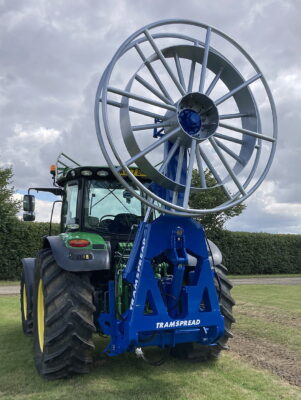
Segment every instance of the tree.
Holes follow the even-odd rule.
[[[210,171],[206,168],[205,172],[206,186],[213,189],[192,193],[189,201],[190,207],[198,209],[211,209],[229,200],[220,186],[213,188],[217,183]],[[216,213],[207,214],[196,218],[204,227],[210,238],[222,230],[226,221],[233,217],[241,214],[246,207],[244,204],[240,204],[226,210]],[[197,170],[193,170],[192,181],[192,186],[200,187],[200,178]]]
[[[14,188],[9,186],[11,184],[11,180],[13,176],[12,168],[0,168],[0,231],[6,232],[9,225],[16,219],[16,215],[20,208],[20,201],[13,199]]]

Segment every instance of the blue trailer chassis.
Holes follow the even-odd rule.
[[[116,309],[115,282],[109,280],[109,312],[99,314],[98,321],[103,333],[110,336],[110,342],[105,351],[111,356],[117,355],[127,351],[132,351],[136,348],[148,346],[173,347],[179,343],[195,342],[206,345],[216,345],[217,340],[224,334],[224,318],[220,311],[217,291],[214,284],[214,270],[210,262],[205,234],[202,226],[196,221],[190,218],[167,215],[163,215],[153,222],[140,224],[128,262],[123,272],[123,279],[132,285],[132,294],[129,308],[121,315],[117,315]],[[171,274],[163,278],[159,278],[155,275],[152,263],[155,257],[160,257],[167,260],[172,270]],[[194,266],[189,265],[189,254],[196,262]],[[146,313],[146,303],[149,307]]]

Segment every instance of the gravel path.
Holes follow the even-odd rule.
[[[232,279],[231,281],[235,287],[237,285],[254,284],[267,284],[294,285],[301,285],[301,277],[288,277],[284,278],[280,277],[277,277],[273,278],[246,278]]]
[[[276,278],[250,278],[232,279],[232,284],[233,282],[234,286],[240,285],[253,284],[269,284],[292,285],[301,285],[301,277],[287,278],[278,277]],[[19,285],[15,285],[13,286],[0,286],[0,295],[18,295],[20,292],[20,287]]]
[[[15,285],[13,286],[0,286],[0,295],[13,295],[20,294],[20,287],[19,285]]]

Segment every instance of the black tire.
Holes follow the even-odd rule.
[[[29,306],[30,304],[30,299],[28,296],[28,291],[26,287],[24,272],[23,270],[22,273],[20,287],[20,299],[21,311],[22,327],[23,333],[27,336],[32,336],[33,328],[33,322],[32,313]]]
[[[37,369],[46,379],[54,379],[67,378],[77,374],[87,373],[92,362],[92,356],[94,348],[92,337],[95,327],[93,323],[93,314],[95,310],[93,303],[93,287],[90,283],[89,275],[85,273],[74,273],[65,271],[57,265],[52,254],[51,250],[43,251],[38,255],[35,270],[34,295],[33,302],[33,324],[35,361]]]
[[[227,268],[221,264],[215,266],[215,280],[214,278],[215,285],[219,298],[220,309],[224,319],[225,326],[224,335],[218,341],[216,346],[207,346],[196,343],[185,343],[176,345],[171,351],[171,355],[177,358],[184,359],[194,359],[202,361],[213,360],[218,358],[222,350],[228,350],[229,348],[227,344],[228,340],[234,336],[231,331],[231,327],[235,320],[233,316],[232,309],[235,304],[235,302],[230,293],[233,286],[229,279],[226,276],[227,272]]]

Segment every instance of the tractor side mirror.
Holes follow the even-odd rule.
[[[36,196],[27,194],[28,195],[24,195],[23,200],[23,211],[31,213],[33,213],[35,209],[35,197]],[[23,219],[25,220],[24,217]]]
[[[23,221],[30,222],[36,221],[35,220],[35,213],[33,212],[24,212],[23,215]]]

